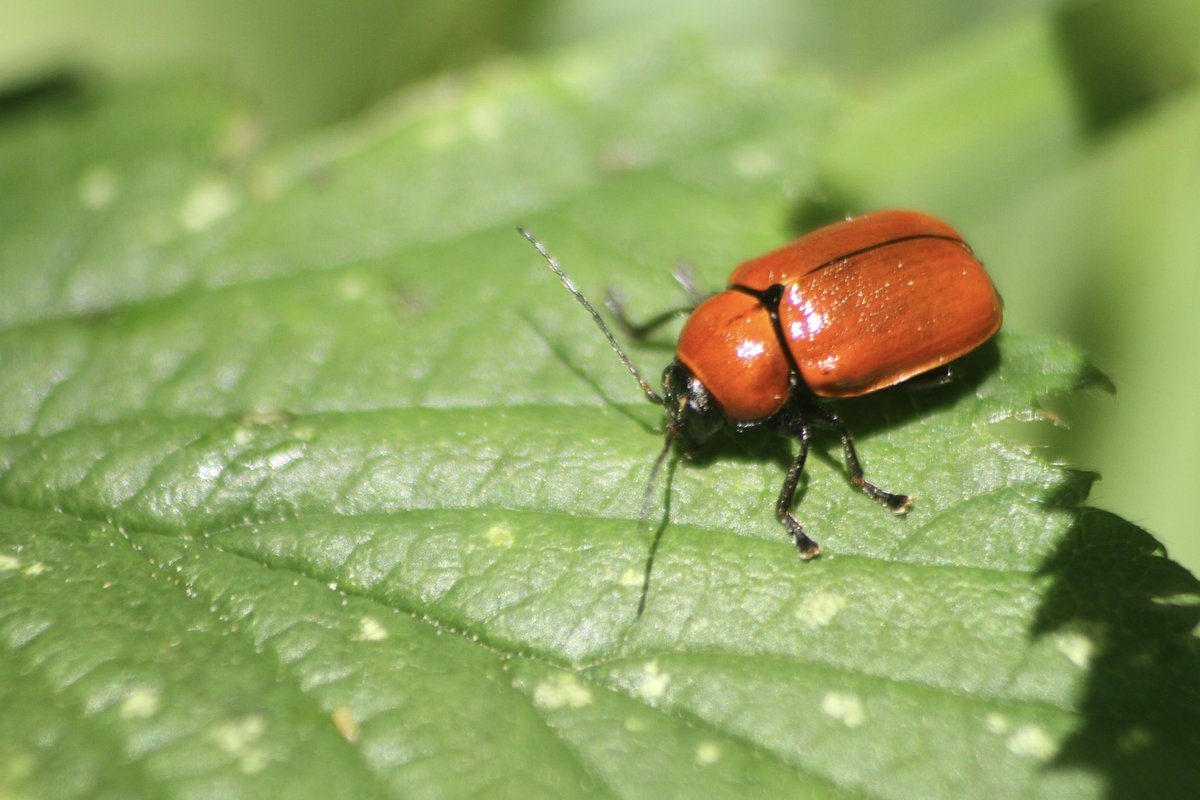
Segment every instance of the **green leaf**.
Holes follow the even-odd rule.
[[[1153,538],[1115,517],[1082,507],[1092,476],[1044,460],[1013,437],[1022,423],[1046,418],[1037,401],[1101,382],[1070,347],[1008,332],[963,362],[955,384],[922,392],[891,390],[841,405],[873,480],[917,499],[906,518],[891,516],[848,487],[835,440],[820,439],[797,510],[826,555],[802,564],[771,513],[792,448],[754,432],[720,440],[697,461],[669,466],[648,523],[638,515],[661,424],[599,335],[512,226],[531,226],[591,294],[619,284],[635,313],[673,304],[669,264],[683,257],[714,287],[738,259],[786,239],[845,111],[817,77],[676,43],[650,52],[598,51],[425,88],[359,124],[265,155],[245,149],[243,114],[210,93],[179,85],[117,90],[37,106],[0,120],[0,221],[0,672],[0,788],[18,797],[680,796],[1081,797],[1154,791],[1168,797],[1197,784],[1196,580],[1159,554]],[[646,369],[669,359],[668,339],[631,348]]]
[[[86,0],[6,0],[0,38],[0,86],[9,86],[47,69],[89,68],[111,78],[187,71],[219,78],[248,93],[270,133],[292,132],[357,113],[402,83],[480,61],[528,40],[531,12],[543,4],[517,0],[453,0],[415,11],[406,4],[377,0],[332,5],[322,0],[262,0],[251,5],[233,0],[214,0],[192,6],[146,0],[111,0],[100,13]]]

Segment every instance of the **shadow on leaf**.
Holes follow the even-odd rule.
[[[1031,630],[1034,637],[1058,633],[1081,633],[1092,645],[1089,677],[1080,710],[1085,722],[1065,743],[1050,768],[1082,767],[1107,776],[1110,796],[1115,798],[1194,797],[1200,788],[1200,642],[1192,632],[1200,619],[1200,582],[1185,569],[1165,558],[1160,545],[1148,533],[1108,512],[1082,507],[1072,528],[1039,572],[1054,579]]]

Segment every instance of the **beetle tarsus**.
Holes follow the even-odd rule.
[[[913,500],[908,495],[889,493],[868,482],[860,475],[851,475],[851,483],[870,497],[883,505],[897,515],[907,513]]]
[[[780,515],[780,520],[788,530],[791,540],[797,549],[802,560],[809,561],[821,553],[821,546],[806,534],[798,521],[788,511]]]
[[[805,561],[809,561],[821,554],[821,546],[802,532],[792,534],[793,542],[796,546],[799,552],[800,558]]]

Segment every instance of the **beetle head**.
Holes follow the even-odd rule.
[[[663,372],[663,404],[667,418],[667,435],[669,440],[679,436],[682,440],[682,447],[685,455],[689,457],[698,445],[713,435],[724,423],[723,413],[702,382],[683,364],[676,359]]]

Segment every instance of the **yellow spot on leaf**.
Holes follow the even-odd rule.
[[[201,231],[230,214],[237,208],[238,202],[233,189],[226,181],[213,177],[198,182],[186,196],[179,211],[179,219],[184,228],[193,232]]]
[[[342,705],[333,709],[330,715],[332,723],[339,734],[344,740],[350,743],[357,743],[361,737],[361,727],[349,708]]]
[[[817,592],[804,598],[795,611],[795,615],[808,629],[816,629],[828,625],[845,606],[847,601],[843,596],[828,592]]]
[[[719,745],[710,741],[700,742],[696,750],[695,757],[695,763],[700,766],[707,766],[715,763],[721,758],[722,752]]]
[[[361,641],[375,642],[382,641],[388,638],[388,632],[380,622],[373,617],[367,616],[360,619],[359,625],[359,629],[357,638]]]
[[[1039,726],[1030,724],[1017,728],[1007,742],[1007,749],[1015,755],[1032,758],[1042,761],[1047,761],[1057,753],[1057,745],[1047,732]]]
[[[861,726],[865,719],[865,710],[859,697],[853,693],[830,691],[823,696],[821,706],[823,712],[829,716],[841,722],[848,728],[855,728]]]
[[[109,166],[101,164],[91,167],[81,176],[78,186],[79,201],[86,207],[93,210],[100,210],[110,205],[115,199],[118,189],[118,180],[116,172]]]
[[[640,684],[638,690],[640,695],[647,700],[659,699],[665,695],[670,682],[671,675],[660,670],[657,661],[650,661],[643,666]]]
[[[548,679],[540,683],[535,687],[533,697],[534,702],[538,707],[549,710],[555,710],[563,708],[582,708],[592,703],[592,695],[589,689],[581,683],[575,675],[568,673],[556,673]]]
[[[161,703],[160,693],[156,690],[144,687],[139,687],[131,690],[120,705],[119,712],[121,718],[128,720],[149,718],[158,713]]]
[[[486,531],[486,538],[490,546],[498,548],[510,548],[515,542],[515,537],[509,526],[502,524],[494,524]]]
[[[1054,634],[1054,641],[1056,649],[1070,660],[1076,666],[1082,668],[1088,667],[1096,650],[1096,645],[1093,639],[1081,633],[1069,631]]]

